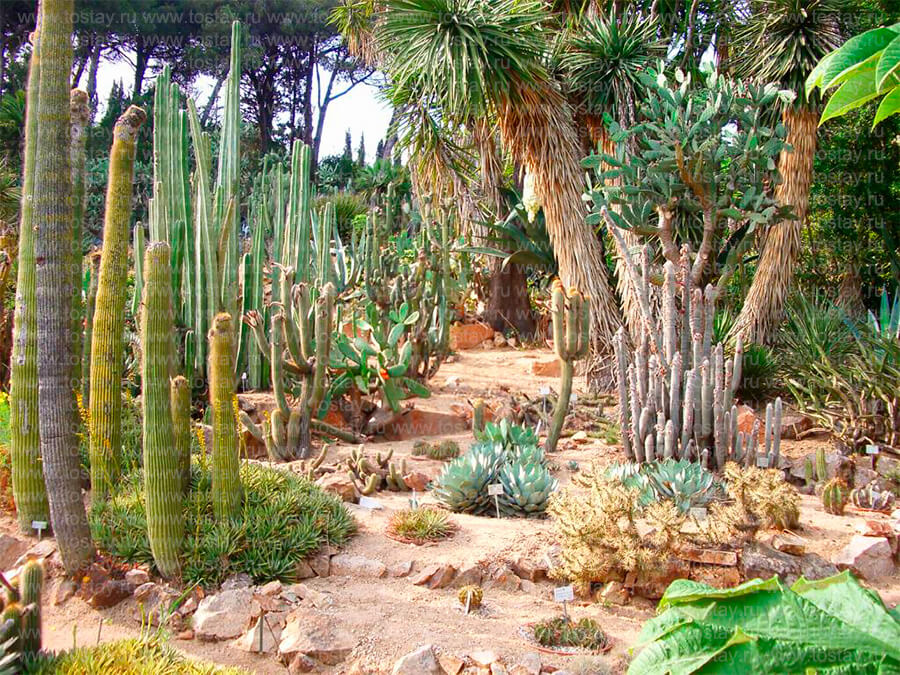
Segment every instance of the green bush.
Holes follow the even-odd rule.
[[[182,550],[182,572],[185,583],[211,587],[217,585],[227,577],[242,572],[251,576],[257,584],[277,579],[288,582],[295,581],[296,565],[324,544],[341,545],[355,530],[355,522],[340,501],[303,478],[254,464],[245,464],[241,470],[244,498],[242,515],[233,522],[218,522],[213,518],[211,498],[211,478],[208,469],[195,463],[192,467],[191,491],[184,501],[186,538]],[[90,517],[93,536],[99,548],[127,562],[153,564],[147,533],[143,488],[140,471],[128,476],[109,500],[94,505]]]
[[[241,669],[222,667],[208,663],[189,659],[173,648],[155,639],[142,640],[128,639],[103,644],[92,647],[81,647],[51,655],[45,656],[27,668],[26,672],[36,675],[98,675],[112,673],[119,675],[155,675],[163,673],[167,675],[239,675],[245,672]]]

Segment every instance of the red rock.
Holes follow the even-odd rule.
[[[677,554],[680,559],[699,563],[726,566],[736,566],[738,562],[738,557],[735,551],[705,549],[697,547],[683,547]]]
[[[101,609],[112,607],[132,595],[133,587],[125,580],[110,579],[103,583],[92,596],[89,602],[94,608]]]
[[[739,570],[735,567],[710,566],[706,565],[696,565],[691,568],[690,579],[717,588],[730,588],[741,584],[741,576]]]
[[[532,362],[531,368],[532,374],[544,377],[551,377],[555,378],[560,377],[561,371],[561,366],[558,359],[554,359],[550,361],[538,361]]]
[[[759,439],[764,441],[765,435],[765,430],[763,420],[759,418],[753,409],[746,405],[741,405],[738,409],[738,431],[746,433],[751,433],[756,422],[759,421]]]
[[[431,589],[438,589],[448,586],[451,582],[456,573],[456,568],[448,564],[437,564],[428,566],[413,580],[414,585],[425,586]]]
[[[486,324],[480,323],[473,324],[457,324],[450,327],[449,331],[450,349],[456,351],[470,349],[477,347],[486,340],[493,338],[494,330]]]
[[[426,474],[420,471],[413,471],[403,476],[402,478],[405,485],[412,490],[415,490],[419,492],[424,492],[431,481],[431,478]]]
[[[661,598],[669,584],[677,578],[690,578],[690,563],[676,558],[672,557],[656,566],[643,568],[638,572],[632,580],[632,589],[634,594],[647,598],[656,599]],[[627,579],[625,586],[629,586]]]
[[[883,537],[892,538],[896,536],[893,528],[889,522],[873,520],[865,520],[865,530],[861,533],[865,536],[870,537]]]

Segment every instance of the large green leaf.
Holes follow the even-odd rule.
[[[873,127],[888,117],[899,112],[900,112],[900,87],[896,87],[887,94],[882,100],[876,112],[873,123]]]
[[[855,76],[855,71],[859,70],[867,60],[880,52],[897,37],[897,33],[887,28],[877,28],[853,37],[833,53],[822,75],[822,87],[823,91],[833,87]]]
[[[876,54],[870,58],[856,70],[850,78],[846,80],[830,98],[822,114],[820,124],[830,119],[844,114],[851,110],[861,106],[868,101],[879,96],[875,82],[875,70],[877,65],[878,55]]]
[[[885,47],[880,56],[876,71],[876,85],[879,90],[882,90],[888,82],[888,77],[895,76],[900,68],[900,35],[895,34],[894,39]]]
[[[720,599],[734,598],[764,590],[770,591],[779,589],[779,582],[777,576],[770,579],[766,580],[757,578],[749,580],[741,585],[731,588],[721,589],[711,587],[704,583],[683,579],[678,579],[672,582],[665,592],[659,603],[659,611],[670,607],[699,600]]]

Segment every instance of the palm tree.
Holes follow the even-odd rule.
[[[625,129],[635,125],[635,115],[643,86],[639,77],[667,54],[665,42],[657,38],[659,22],[632,11],[626,11],[620,15],[585,16],[579,21],[567,43],[561,62],[571,98],[580,112],[594,144],[599,144],[605,154],[615,155],[615,145],[611,140],[604,122],[604,116],[613,119]],[[617,289],[621,298],[627,325],[634,339],[641,328],[642,322],[637,291],[631,278],[626,272],[622,258],[616,255],[616,271]],[[626,230],[623,234],[626,245],[631,247],[639,245],[639,237]]]
[[[793,207],[793,218],[775,225],[766,235],[756,273],[733,332],[750,342],[763,343],[770,340],[781,319],[785,300],[789,292],[801,246],[801,231],[807,215],[815,149],[819,99],[806,95],[805,80],[819,60],[840,43],[839,18],[846,5],[842,0],[753,0],[748,18],[733,33],[733,63],[735,73],[762,82],[774,82],[797,93],[793,104],[784,105],[780,115],[788,131],[786,141],[790,148],[781,153],[778,166],[782,181],[774,190],[779,204]]]
[[[496,115],[502,141],[515,160],[522,163],[534,179],[564,283],[590,295],[592,320],[592,362],[588,376],[592,385],[604,387],[612,382],[610,363],[612,337],[620,324],[617,302],[608,281],[602,244],[585,223],[585,211],[581,198],[580,146],[574,123],[574,111],[542,63],[547,48],[541,26],[547,17],[543,3],[538,0],[386,0],[384,10],[375,22],[376,43],[385,53],[383,63],[397,91],[415,92],[439,107],[447,116],[462,123],[480,116]]]

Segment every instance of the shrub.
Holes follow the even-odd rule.
[[[303,478],[254,464],[244,464],[241,469],[244,498],[242,515],[233,522],[217,522],[212,514],[211,479],[208,469],[193,464],[190,493],[184,500],[186,538],[182,550],[182,572],[185,583],[210,587],[216,585],[229,576],[242,572],[251,576],[257,584],[277,579],[289,582],[295,580],[296,565],[324,544],[341,545],[355,530],[355,523],[340,501]],[[127,477],[108,501],[94,504],[91,513],[92,534],[99,548],[127,562],[153,565],[147,531],[142,481],[139,472]]]
[[[119,675],[154,675],[162,672],[168,675],[238,675],[246,671],[236,668],[221,667],[213,664],[189,659],[173,648],[156,639],[129,639],[97,645],[93,647],[81,647],[51,655],[45,656],[26,671],[35,675],[78,675],[106,673],[115,673]]]
[[[534,637],[540,645],[547,647],[572,647],[594,651],[602,650],[607,645],[607,637],[595,620],[588,618],[583,618],[576,622],[572,622],[568,617],[559,616],[539,622],[533,628]]]
[[[450,537],[456,528],[445,512],[437,509],[425,507],[420,507],[402,510],[394,513],[391,517],[387,526],[387,531],[390,536],[403,541],[417,544],[444,539]]]

